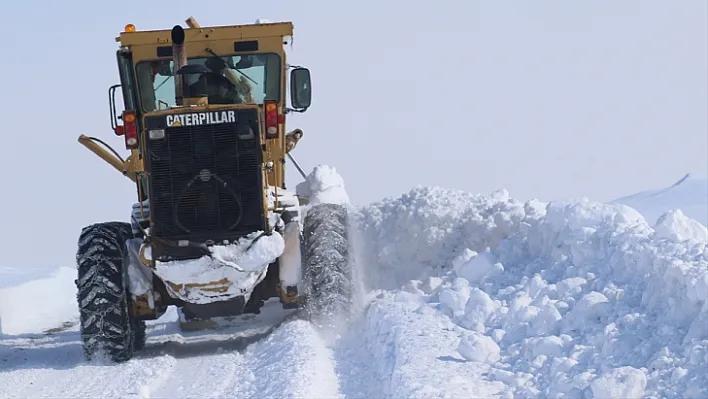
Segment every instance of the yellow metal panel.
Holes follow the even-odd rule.
[[[290,36],[293,34],[293,25],[290,21],[277,23],[243,25],[190,28],[184,29],[186,37],[185,42],[196,41],[221,40],[241,40],[271,38],[277,37]],[[131,32],[122,32],[117,39],[123,46],[144,45],[171,45],[171,29],[164,29],[162,30],[154,30]]]

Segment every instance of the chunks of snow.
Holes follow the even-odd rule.
[[[564,342],[559,336],[546,336],[544,337],[534,337],[528,341],[530,358],[534,359],[539,356],[545,356],[549,358],[559,358],[564,356]]]
[[[345,204],[349,204],[349,198],[345,188],[343,178],[339,175],[334,167],[326,165],[317,165],[314,169],[307,177],[306,181],[301,183],[296,186],[296,191],[298,196],[308,199],[308,203],[312,205],[322,203]]]
[[[582,296],[568,313],[566,319],[567,330],[572,330],[574,329],[583,330],[587,329],[588,325],[600,323],[601,325],[605,325],[606,318],[612,312],[612,307],[607,298],[603,294],[593,291]]]
[[[625,366],[612,369],[595,380],[590,385],[592,390],[593,398],[622,398],[631,399],[644,397],[647,380],[644,372],[638,369],[629,366]]]
[[[471,333],[470,335],[463,337],[457,349],[460,354],[466,359],[471,361],[487,363],[493,363],[499,361],[500,357],[500,348],[494,340],[487,336],[475,333]]]
[[[464,313],[466,304],[469,298],[470,291],[469,282],[466,280],[461,278],[457,278],[450,287],[443,290],[439,296],[439,301],[450,314],[457,317]]]
[[[708,229],[699,222],[689,218],[680,210],[672,210],[660,216],[654,228],[656,236],[660,238],[664,238],[676,241],[697,240],[701,242],[708,243]]]
[[[485,331],[485,324],[491,315],[494,314],[498,307],[496,303],[492,300],[488,294],[476,287],[472,287],[469,292],[469,297],[465,305],[464,314],[460,321],[460,325],[472,331],[483,332]]]
[[[495,263],[490,253],[486,252],[479,254],[466,248],[461,255],[452,262],[453,268],[456,271],[457,275],[466,279],[471,283],[479,283],[486,278],[503,273],[503,267],[500,263]]]

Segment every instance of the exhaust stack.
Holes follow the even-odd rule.
[[[184,98],[185,76],[178,73],[183,66],[187,65],[187,56],[184,44],[185,38],[185,33],[183,29],[180,25],[175,25],[172,30],[171,34],[174,66],[173,71],[175,86],[176,105],[180,106],[184,105]]]

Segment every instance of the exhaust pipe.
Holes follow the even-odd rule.
[[[179,25],[177,25],[172,28],[171,34],[174,66],[173,71],[175,86],[176,105],[180,106],[184,105],[184,98],[185,76],[177,73],[183,66],[187,65],[187,56],[184,44],[185,38],[185,34],[184,29]]]

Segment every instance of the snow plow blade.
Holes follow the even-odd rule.
[[[277,298],[273,298],[265,303],[258,314],[253,314],[249,313],[232,316],[214,317],[203,319],[187,319],[180,308],[178,323],[181,331],[188,332],[194,332],[202,330],[210,330],[227,331],[232,334],[245,333],[262,333],[276,327],[285,321],[298,315],[298,309],[283,309]]]

